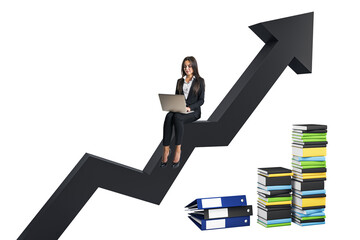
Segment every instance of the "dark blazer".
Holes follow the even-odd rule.
[[[203,79],[202,78],[198,79],[196,78],[192,81],[194,81],[191,86],[188,96],[186,100],[186,104],[194,113],[197,119],[201,117],[201,110],[200,106],[203,105],[204,101],[205,89],[205,84]],[[193,88],[195,81],[200,81],[200,88],[197,94],[195,94]],[[175,94],[179,94],[183,95],[184,94],[181,88],[181,92],[180,93],[177,89],[176,90]],[[181,77],[178,81],[176,86],[180,85],[179,84],[179,81],[184,81],[183,77],[182,79]]]

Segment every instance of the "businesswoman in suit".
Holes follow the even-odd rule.
[[[170,153],[170,144],[173,128],[175,129],[175,150],[173,162],[173,167],[176,168],[180,165],[181,150],[181,146],[184,130],[184,124],[195,121],[201,117],[201,111],[200,106],[204,104],[205,84],[204,79],[199,75],[197,63],[196,59],[192,56],[184,58],[181,68],[182,77],[177,80],[176,90],[176,94],[184,95],[186,100],[186,109],[188,112],[193,111],[193,112],[186,114],[171,112],[168,113],[165,118],[163,132],[163,155],[160,167],[166,167]]]

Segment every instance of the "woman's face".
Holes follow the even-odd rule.
[[[187,59],[184,63],[184,72],[185,72],[187,76],[189,76],[193,75],[193,69],[190,61],[188,60]]]

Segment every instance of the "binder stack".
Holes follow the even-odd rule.
[[[238,195],[236,196],[217,197],[207,198],[202,198],[196,199],[185,207],[188,211],[192,211],[188,215],[189,219],[202,230],[218,229],[225,228],[246,226],[250,226],[250,217],[252,214],[252,205],[247,205],[246,196],[244,195]]]
[[[291,182],[292,170],[280,167],[272,167],[270,168],[258,168],[258,218],[257,222],[261,225],[268,228],[273,227],[286,226],[291,225],[291,205],[292,201],[291,190]]]
[[[292,136],[293,142],[292,146],[293,152],[292,164],[293,170],[292,189],[293,193],[292,212],[292,221],[301,226],[317,225],[325,223],[325,212],[326,192],[324,186],[324,182],[326,179],[326,159],[325,161],[327,141],[326,137],[327,133],[327,125],[307,124],[297,124],[293,126],[293,131]]]

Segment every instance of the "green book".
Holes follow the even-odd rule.
[[[264,223],[259,220],[257,220],[258,224],[259,224],[267,228],[276,227],[284,226],[288,226],[291,225],[291,222],[285,223],[274,224],[270,224],[268,225]]]
[[[297,142],[301,143],[306,142],[325,142],[327,141],[326,138],[304,138],[306,139],[294,138],[294,137],[292,138],[293,142]]]
[[[305,169],[322,168],[326,168],[326,166],[322,167],[324,166],[301,166],[293,164],[292,165],[294,168]]]
[[[321,137],[326,137],[327,135],[327,133],[300,133],[294,132],[293,131],[292,136],[305,137],[314,137],[314,138],[318,137],[323,138]]]
[[[295,139],[301,139],[306,140],[310,139],[308,140],[313,139],[320,139],[324,141],[326,141],[326,136],[322,137],[322,136],[306,137],[300,136],[294,136],[293,134],[292,138]]]
[[[301,220],[307,220],[320,219],[324,219],[327,217],[323,216],[315,216],[311,217],[302,217]],[[298,218],[297,215],[296,218]]]
[[[258,197],[264,200],[265,201],[270,203],[271,202],[287,201],[291,201],[292,200],[292,196],[288,197],[274,197],[268,198]]]
[[[326,161],[297,161],[293,159],[292,163],[293,165],[302,166],[311,166],[326,167]]]

